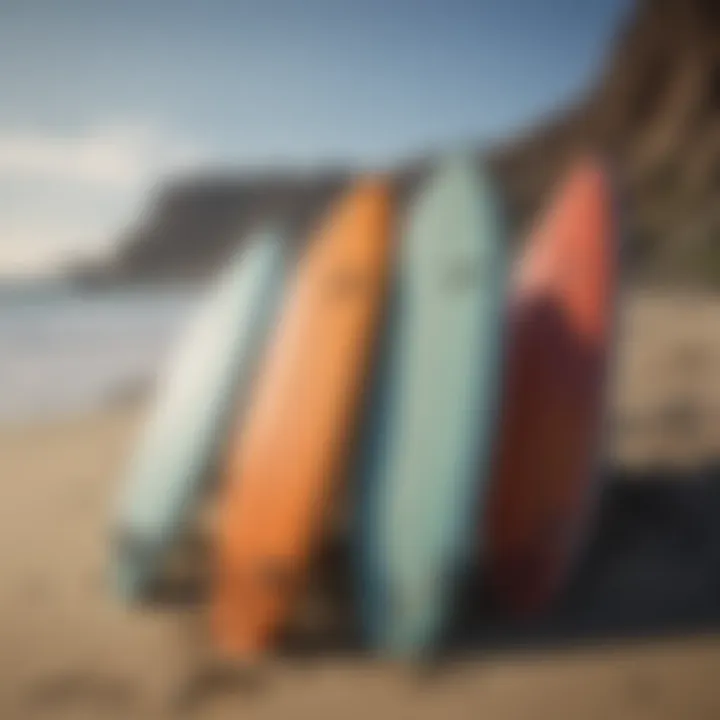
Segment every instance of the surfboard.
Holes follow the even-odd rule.
[[[375,407],[369,410],[357,485],[359,496],[357,598],[364,635],[372,648],[396,656],[419,656],[437,648],[452,617],[464,579],[475,553],[477,514],[482,508],[496,422],[497,389],[501,367],[504,296],[506,269],[506,242],[500,201],[488,175],[476,170],[471,158],[449,157],[436,171],[410,207],[400,239],[397,281],[373,401]]]
[[[120,596],[129,601],[146,600],[160,578],[170,555],[180,540],[200,497],[211,466],[217,459],[232,414],[241,412],[245,395],[251,383],[258,356],[271,325],[282,289],[284,271],[282,234],[267,228],[251,237],[234,256],[191,320],[159,384],[156,397],[123,486],[115,524],[113,572],[115,586]]]
[[[612,344],[618,280],[618,224],[607,174],[599,164],[587,159],[573,169],[528,240],[512,281],[506,380],[498,459],[486,525],[480,529],[489,583],[499,607],[517,615],[530,614],[545,610],[563,588],[588,535],[597,488],[599,451],[601,446],[608,359]]]
[[[213,633],[219,650],[228,657],[251,659],[271,647],[293,611],[324,529],[334,490],[343,479],[381,315],[391,257],[391,194],[387,182],[380,178],[363,179],[334,207],[309,242],[292,283],[245,422],[238,429],[228,463],[225,494],[220,507],[217,544],[218,562],[212,609]]]

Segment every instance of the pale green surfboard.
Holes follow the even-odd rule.
[[[418,655],[434,648],[442,638],[457,599],[460,584],[476,549],[497,419],[506,269],[505,237],[498,198],[489,178],[476,172],[470,159],[452,158],[442,165],[415,199],[400,237],[398,274],[377,381],[368,416],[358,479],[360,496],[358,534],[359,572],[357,592],[365,635],[373,647],[395,654]]]
[[[268,229],[251,237],[230,261],[191,322],[159,386],[156,399],[123,488],[115,527],[113,573],[117,590],[126,600],[143,600],[161,575],[168,558],[190,521],[210,468],[216,460],[231,423],[241,412],[282,292],[284,267],[283,258],[283,237],[277,231]]]

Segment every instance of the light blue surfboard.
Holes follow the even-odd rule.
[[[281,297],[284,271],[282,235],[268,228],[251,237],[231,260],[193,318],[158,388],[157,397],[123,487],[113,541],[113,572],[117,592],[128,601],[143,600],[162,573],[167,560],[190,521],[201,495],[209,471],[218,458],[231,425],[241,411]]]
[[[484,497],[490,469],[498,409],[506,271],[506,243],[498,197],[488,177],[477,173],[470,159],[451,157],[439,168],[412,204],[401,233],[396,284],[362,442],[357,485],[359,494],[357,536],[358,568],[357,597],[365,637],[375,649],[399,656],[418,656],[434,649],[442,639],[456,602],[461,582],[477,554]]]

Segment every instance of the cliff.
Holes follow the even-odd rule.
[[[641,277],[667,281],[720,284],[720,4],[713,0],[645,0],[621,30],[604,72],[584,101],[547,126],[497,153],[498,166],[509,196],[521,213],[532,212],[570,156],[581,147],[600,149],[616,168],[622,192],[630,257],[634,271]]]

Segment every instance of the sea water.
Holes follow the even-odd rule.
[[[42,421],[86,410],[151,387],[157,373],[171,351],[183,326],[200,295],[198,288],[174,287],[78,291],[68,286],[56,284],[6,288],[0,285],[0,424]]]

